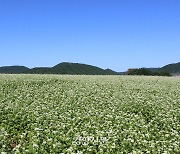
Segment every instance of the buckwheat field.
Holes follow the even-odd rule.
[[[180,139],[180,78],[176,77],[155,77],[133,76],[94,76],[48,75],[0,75],[0,154],[19,153],[36,153],[41,154],[58,153],[71,154],[75,153],[82,154],[91,154],[102,153],[100,154],[129,153],[136,154],[143,153],[160,153],[179,153]]]

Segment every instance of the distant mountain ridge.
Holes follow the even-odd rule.
[[[0,73],[11,74],[51,74],[59,74],[84,75],[115,75],[126,74],[126,72],[117,72],[110,69],[104,69],[94,66],[85,64],[77,63],[63,62],[51,67],[36,67],[31,69],[27,67],[23,66],[6,66],[0,67]],[[171,73],[172,74],[180,74],[180,62],[176,63],[170,64],[164,66],[160,68],[146,68],[153,72],[163,71],[167,71]]]
[[[146,68],[153,72],[168,72],[173,75],[180,75],[180,62],[176,63],[174,63],[166,65],[160,68]]]
[[[4,67],[0,67],[0,73],[6,73],[17,74],[31,70],[27,67],[23,66],[2,66]]]
[[[173,74],[180,73],[180,62],[177,63],[169,64],[165,66],[164,65],[161,69],[160,67],[161,70],[168,71]]]
[[[75,63],[66,62],[62,62],[52,67],[36,67],[31,69],[23,66],[8,66],[0,67],[0,73],[13,74],[23,74],[21,73],[28,74],[60,74],[81,75],[118,75],[118,72],[112,71],[114,70],[106,69],[107,70],[94,66],[85,64]]]
[[[98,67],[90,65],[84,64],[74,63],[64,62],[62,63],[61,63],[51,68],[52,72],[56,74],[56,73],[61,74],[77,74],[82,75],[80,74],[91,75],[109,75],[114,74],[110,72]],[[117,72],[116,73],[117,75]]]

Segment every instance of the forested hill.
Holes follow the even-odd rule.
[[[179,73],[180,75],[180,62],[177,63],[169,64],[159,69],[170,72],[171,73]]]
[[[18,74],[24,72],[31,70],[30,69],[24,66],[2,66],[4,67],[0,67],[0,73],[4,73],[9,74],[7,73],[14,74]]]
[[[114,75],[123,74],[127,74],[127,72],[116,72],[110,69],[103,69],[95,66],[84,64],[77,63],[63,62],[64,63],[60,63],[52,67],[36,67],[31,69],[27,67],[23,66],[6,66],[0,67],[0,73],[11,74],[22,74],[20,73],[29,74],[59,74],[84,75]],[[179,63],[169,64],[164,66],[160,68],[146,68],[153,72],[161,72],[165,71],[170,73],[173,74],[180,74],[180,61]]]
[[[60,74],[83,75],[114,75],[118,74],[118,73],[109,69],[104,70],[104,69],[95,66],[84,64],[74,63],[64,62],[59,64],[58,64],[53,67],[37,67],[30,69],[26,67],[22,66],[10,66],[0,67],[0,73],[13,73],[18,74],[22,73],[29,74]]]

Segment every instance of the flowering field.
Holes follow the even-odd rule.
[[[111,153],[109,154],[118,153],[179,153],[180,137],[180,78],[172,77],[155,77],[121,76],[83,76],[39,75],[0,75],[0,153],[40,153],[44,154],[49,153],[95,153]]]

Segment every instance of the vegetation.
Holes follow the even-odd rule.
[[[180,80],[175,77],[168,78],[164,77],[128,76],[95,76],[39,75],[0,75],[0,153],[70,153],[105,153],[109,154],[116,153],[179,153],[180,136],[179,131],[180,125],[179,120]]]
[[[180,61],[179,63],[171,64],[165,66],[160,69],[160,70],[167,71],[173,73],[180,73]]]
[[[19,66],[1,67],[0,68],[0,73],[10,74],[14,73],[17,74],[21,73],[28,74],[62,74],[79,75],[117,75],[118,73],[109,69],[105,70],[98,67],[84,64],[74,63],[63,62],[53,67],[37,67],[30,69],[26,67]]]
[[[55,74],[69,74],[74,75],[72,74],[79,75],[108,75],[115,74],[115,72],[113,72],[113,73],[97,67],[85,64],[74,63],[70,63],[64,62],[65,63],[61,63],[57,65],[52,68],[52,72]]]
[[[171,74],[169,72],[165,71],[152,71],[149,69],[143,68],[139,68],[141,69],[128,69],[128,70],[127,74],[130,75],[139,75],[154,76],[171,76]]]
[[[54,74],[51,69],[50,67],[36,67],[34,68],[33,68],[29,70],[23,72],[23,73],[28,74]]]
[[[3,66],[5,67],[0,67],[0,73],[14,74],[17,74],[22,73],[29,70],[30,69],[24,66]]]
[[[127,74],[132,75],[144,75],[161,76],[165,76],[176,75],[180,74],[180,63],[173,64],[167,65],[161,68],[149,68],[133,69],[129,69],[128,72],[116,72],[110,69],[103,69],[98,67],[85,64],[73,63],[64,62],[52,67],[37,67],[30,69],[26,67],[22,66],[10,66],[0,67],[0,73],[11,74],[21,74],[19,73],[28,74],[61,74],[80,75],[123,75]]]

